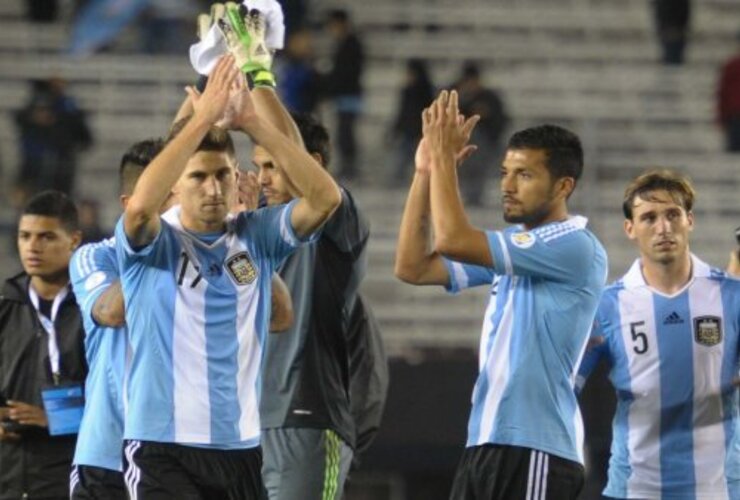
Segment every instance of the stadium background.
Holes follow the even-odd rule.
[[[713,264],[724,268],[739,218],[740,156],[723,153],[723,138],[715,120],[715,92],[720,65],[737,49],[736,34],[740,26],[740,3],[736,0],[694,0],[688,56],[684,66],[661,66],[649,0],[400,0],[347,1],[305,0],[307,23],[314,28],[316,60],[319,65],[329,57],[330,43],[319,22],[328,8],[347,8],[364,42],[368,59],[364,78],[365,106],[358,134],[362,151],[361,180],[349,185],[372,222],[369,272],[363,287],[381,322],[391,360],[392,378],[384,427],[359,472],[353,474],[347,499],[446,499],[452,472],[463,445],[471,389],[476,371],[476,349],[486,292],[480,289],[449,298],[441,290],[416,288],[397,282],[392,273],[397,232],[407,185],[389,185],[391,158],[384,138],[395,109],[407,58],[427,59],[435,84],[452,83],[465,59],[480,62],[485,84],[499,90],[511,116],[510,131],[546,121],[566,126],[582,135],[588,167],[572,202],[573,211],[585,214],[610,253],[610,279],[625,271],[636,253],[623,237],[620,201],[625,182],[647,166],[662,165],[677,168],[693,177],[698,193],[692,250]],[[54,23],[29,23],[24,0],[0,1],[0,268],[7,277],[19,267],[14,248],[15,210],[10,196],[19,161],[19,139],[13,116],[29,98],[29,80],[58,76],[68,81],[68,91],[86,112],[95,140],[92,149],[79,156],[76,197],[99,201],[104,225],[111,228],[119,211],[116,172],[121,152],[135,140],[163,134],[183,97],[182,87],[195,81],[185,53],[194,36],[194,15],[206,2],[180,0],[153,2],[162,6],[160,53],[152,54],[143,49],[141,26],[135,22],[124,29],[103,52],[72,56],[67,52],[74,26],[73,0],[59,0],[59,17]],[[602,370],[586,389],[584,405],[591,462],[586,498],[597,498],[609,436],[611,393]],[[473,222],[486,227],[501,226],[495,175],[490,177],[484,206],[471,211]],[[331,126],[334,113],[323,104],[321,116]],[[242,165],[248,165],[248,144],[241,142]],[[135,0],[109,1],[122,7]]]

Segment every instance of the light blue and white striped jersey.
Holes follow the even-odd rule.
[[[579,388],[602,356],[611,364],[610,379],[617,392],[617,408],[613,423],[613,437],[606,495],[619,498],[722,499],[740,500],[740,432],[738,414],[738,390],[730,383],[738,374],[738,337],[740,326],[740,283],[692,256],[692,279],[682,290],[669,297],[646,285],[638,259],[622,279],[606,288],[597,313],[593,335],[604,337],[605,342],[587,353],[579,370]]]
[[[606,253],[596,237],[585,228],[587,219],[576,215],[565,221],[547,224],[529,231],[514,226],[502,232],[486,232],[495,267],[491,269],[447,261],[451,291],[484,284],[491,284],[491,296],[484,318],[479,354],[479,373],[472,396],[472,408],[468,428],[467,447],[489,443],[530,448],[582,463],[583,426],[579,408],[573,391],[577,369],[587,341],[600,295],[606,279],[607,267]]]
[[[124,422],[123,389],[127,343],[125,328],[112,328],[101,326],[94,321],[92,313],[95,302],[106,289],[118,280],[119,276],[116,257],[115,240],[111,238],[103,241],[84,245],[75,252],[69,266],[72,285],[82,315],[85,332],[85,350],[89,370],[85,383],[85,408],[77,440],[74,464],[97,467],[118,471],[122,470],[122,455]]]
[[[130,246],[120,218],[116,230],[117,251],[126,306],[126,316],[132,353],[128,382],[128,404],[124,435],[126,439],[157,441],[223,449],[249,448],[259,445],[260,429],[259,415],[260,369],[270,316],[272,272],[301,243],[291,227],[290,217],[295,201],[287,205],[246,212],[227,220],[226,232],[209,244],[183,228],[179,219],[179,205],[162,216],[160,232],[150,244],[137,250]]]

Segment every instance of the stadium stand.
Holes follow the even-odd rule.
[[[410,57],[427,58],[436,83],[452,82],[463,59],[480,60],[486,82],[500,90],[512,115],[512,130],[548,120],[572,128],[582,136],[587,150],[587,171],[573,202],[577,211],[586,214],[609,250],[611,277],[625,270],[635,254],[622,234],[621,193],[627,179],[646,166],[661,165],[677,167],[691,175],[698,189],[696,250],[715,265],[724,266],[740,211],[737,194],[740,183],[740,159],[721,153],[721,137],[714,121],[714,91],[719,63],[732,52],[740,6],[735,0],[697,0],[687,64],[680,68],[660,67],[649,8],[643,0],[502,0],[341,2],[318,0],[311,5],[317,16],[326,8],[340,6],[348,8],[365,40],[369,57],[366,79],[366,113],[359,130],[364,152],[362,187],[353,190],[373,221],[370,271],[365,288],[384,327],[390,353],[410,346],[473,346],[477,341],[485,292],[468,292],[450,301],[441,291],[412,288],[397,281],[392,274],[396,238],[406,187],[384,188],[382,180],[391,174],[381,137],[392,115],[405,60]],[[182,87],[194,80],[183,49],[183,56],[150,56],[130,53],[130,33],[108,52],[79,60],[60,55],[67,43],[69,24],[34,26],[24,20],[22,0],[0,2],[0,146],[3,189],[11,183],[17,159],[17,139],[12,113],[27,99],[29,79],[57,75],[69,81],[69,91],[88,112],[97,143],[83,158],[79,171],[79,194],[104,200],[109,224],[118,211],[115,174],[116,160],[125,146],[145,136],[163,135],[182,97]],[[491,182],[487,208],[473,211],[472,219],[483,226],[502,226],[495,183]],[[319,55],[327,56],[328,41],[319,38]],[[2,202],[3,223],[13,216]]]

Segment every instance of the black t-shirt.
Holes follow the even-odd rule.
[[[263,384],[260,412],[262,428],[301,427],[333,429],[349,444],[354,447],[354,427],[350,406],[350,349],[348,345],[349,320],[367,264],[366,245],[369,234],[369,225],[366,219],[358,210],[349,192],[343,189],[341,205],[324,227],[318,241],[300,248],[285,261],[279,272],[291,292],[294,314],[294,324],[288,332],[269,334],[263,367]]]

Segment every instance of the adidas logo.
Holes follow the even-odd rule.
[[[674,311],[664,319],[663,323],[664,325],[677,324],[683,324],[684,320],[680,317],[678,313]]]

